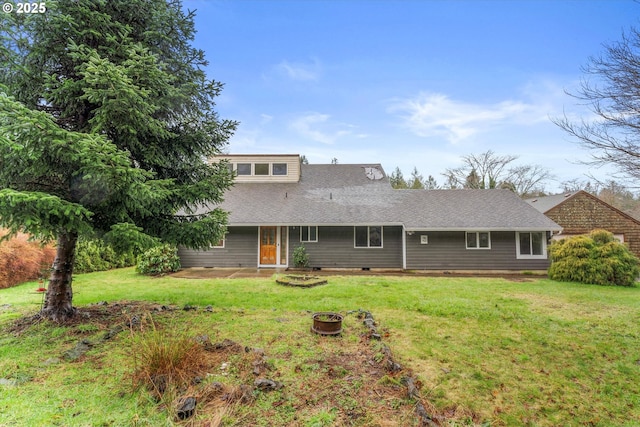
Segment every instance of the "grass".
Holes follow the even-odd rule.
[[[218,419],[229,425],[288,425],[294,426],[383,425],[375,410],[384,406],[398,408],[397,416],[385,425],[411,425],[409,401],[401,394],[377,402],[375,393],[384,393],[383,387],[396,387],[397,378],[381,378],[372,386],[350,378],[349,350],[362,351],[360,323],[353,315],[345,315],[345,334],[336,341],[308,334],[311,312],[332,310],[343,314],[360,308],[373,312],[385,341],[401,363],[411,369],[422,385],[421,395],[445,425],[630,426],[640,425],[640,288],[602,287],[530,278],[524,283],[495,278],[331,276],[327,285],[310,288],[296,288],[277,286],[272,278],[230,279],[205,279],[150,278],[137,275],[132,268],[108,272],[79,275],[74,280],[74,305],[82,306],[103,301],[151,301],[159,304],[201,307],[195,312],[176,311],[164,321],[183,327],[186,334],[207,334],[213,342],[229,339],[248,347],[264,349],[269,364],[286,384],[285,390],[262,395],[251,405],[215,408]],[[159,409],[148,391],[130,388],[131,356],[128,351],[133,340],[126,333],[93,348],[78,362],[59,361],[61,353],[83,337],[92,338],[105,331],[88,321],[74,328],[37,323],[18,336],[6,331],[11,322],[38,309],[41,301],[34,282],[0,291],[0,377],[11,381],[11,385],[0,385],[0,425],[174,425],[171,412]],[[302,406],[303,383],[325,385],[327,390]],[[244,373],[213,371],[213,379],[242,381]],[[241,355],[228,355],[233,367],[248,363]],[[363,406],[357,398],[370,395],[370,406]],[[353,424],[346,424],[344,413],[355,413]],[[260,421],[260,414],[270,414],[267,421]],[[377,358],[377,347],[368,346]],[[335,358],[343,351],[344,359]]]

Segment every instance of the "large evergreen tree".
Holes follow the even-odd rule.
[[[72,290],[73,257],[78,236],[85,234],[108,238],[123,248],[130,244],[142,244],[152,238],[196,248],[205,247],[221,238],[226,221],[226,213],[216,210],[198,216],[190,209],[198,204],[219,202],[232,179],[225,164],[209,164],[205,159],[219,152],[235,129],[236,122],[220,119],[214,110],[214,100],[222,88],[221,83],[206,79],[204,52],[190,46],[195,34],[192,11],[185,13],[178,0],[60,0],[47,2],[47,13],[29,15],[5,14],[0,17],[0,151],[0,223],[14,231],[23,230],[44,238],[57,239],[57,256],[52,269],[43,315],[56,320],[73,315]]]

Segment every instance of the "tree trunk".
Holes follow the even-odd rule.
[[[58,236],[56,256],[54,260],[50,277],[44,306],[41,312],[41,316],[57,322],[70,318],[75,314],[75,310],[72,305],[72,277],[74,262],[76,245],[78,238],[77,233],[63,233]]]

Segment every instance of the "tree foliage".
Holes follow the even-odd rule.
[[[137,262],[136,270],[141,274],[159,276],[180,270],[180,260],[177,253],[177,249],[173,246],[168,244],[163,244],[152,248],[139,255]]]
[[[510,155],[498,155],[489,149],[485,153],[462,156],[463,165],[457,168],[448,168],[444,175],[446,179],[448,188],[461,188],[484,189],[506,188],[511,190],[523,197],[536,195],[544,192],[544,182],[551,178],[551,173],[543,167],[538,165],[517,165],[513,164],[519,157]]]
[[[237,125],[234,121],[220,120],[214,109],[222,84],[206,79],[204,52],[190,46],[194,36],[193,12],[184,13],[179,0],[61,0],[47,2],[47,13],[30,15],[6,14],[1,15],[0,52],[0,223],[14,232],[25,230],[39,238],[56,239],[58,248],[43,314],[55,319],[73,314],[71,284],[75,247],[79,236],[101,237],[120,251],[141,251],[160,241],[196,248],[206,247],[220,239],[224,232],[226,213],[216,209],[203,214],[195,214],[194,207],[201,204],[217,205],[233,180],[225,163],[209,164],[205,159],[220,152]]]
[[[640,274],[639,260],[629,250],[626,246],[615,239],[612,233],[605,230],[595,230],[588,235],[581,235],[556,241],[551,245],[549,250],[552,263],[549,269],[549,277],[554,280],[565,281],[573,281],[591,284],[629,286],[633,286]]]
[[[587,164],[598,165],[612,164],[625,176],[634,179],[640,178],[640,140],[639,136],[640,122],[640,32],[636,29],[632,29],[627,33],[623,33],[621,41],[605,45],[603,54],[589,58],[587,65],[583,67],[584,77],[578,89],[573,93],[569,94],[587,106],[595,116],[595,119],[584,119],[575,121],[567,116],[555,119],[555,123],[576,139],[579,144],[591,151],[593,159]]]
[[[414,166],[409,179],[405,180],[402,172],[399,167],[396,167],[390,176],[390,182],[393,189],[425,189],[429,190],[438,189],[439,187],[434,177],[430,175],[425,179],[422,174],[421,175],[415,166]]]

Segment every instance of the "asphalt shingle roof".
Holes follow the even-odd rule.
[[[528,203],[539,211],[543,213],[548,212],[548,211],[574,196],[577,193],[573,192],[563,193],[555,195],[539,197],[525,200]]]
[[[302,165],[300,182],[296,183],[237,183],[225,193],[225,199],[221,207],[230,212],[229,225],[235,226],[248,225],[403,225],[409,230],[525,230],[534,231],[561,230],[559,226],[508,190],[393,190],[385,174],[379,179],[369,179],[365,174],[365,168],[374,168],[383,171],[379,164],[332,165]],[[199,211],[205,211],[208,207],[201,207]]]

